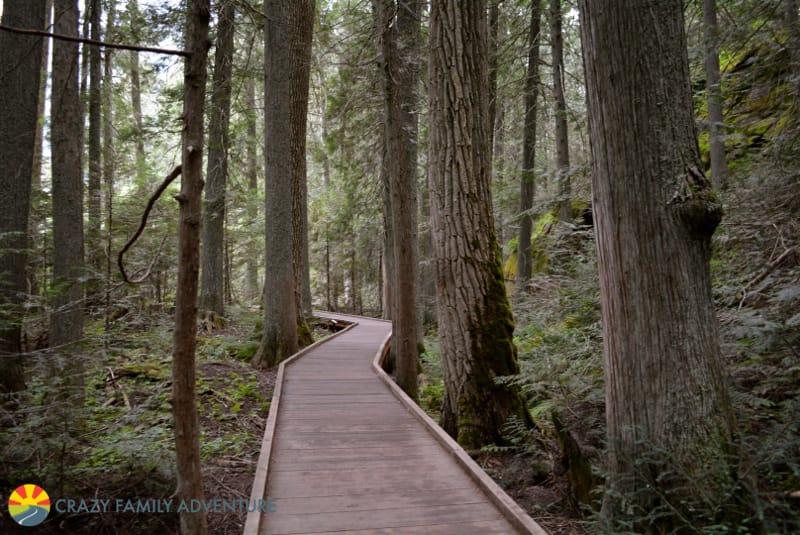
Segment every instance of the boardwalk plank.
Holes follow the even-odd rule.
[[[372,510],[331,512],[320,514],[305,514],[283,515],[269,518],[270,529],[272,533],[285,535],[311,533],[321,528],[326,530],[398,528],[416,526],[428,526],[432,523],[447,523],[477,521],[494,521],[500,519],[500,513],[488,502],[457,505],[429,506],[419,506],[412,509],[400,508]]]
[[[353,494],[306,498],[285,498],[275,501],[275,511],[281,514],[325,513],[330,512],[355,511],[390,509],[402,509],[411,510],[415,508],[427,506],[481,503],[485,502],[480,495],[476,494],[474,485],[461,488],[452,488],[448,492],[430,491],[423,491],[410,494],[398,493],[377,495],[359,493]]]
[[[259,535],[297,534],[360,535],[370,534],[427,535],[514,534],[516,530],[464,469],[451,450],[446,449],[371,369],[371,360],[391,329],[391,323],[359,319],[359,325],[312,350],[284,367],[275,431],[271,438],[265,498],[275,499],[275,511],[262,515],[255,525]]]
[[[423,526],[398,527],[382,529],[327,531],[316,532],[316,535],[454,535],[494,535],[499,534],[508,535],[509,524],[504,520],[495,521],[468,522],[444,524],[431,524]]]

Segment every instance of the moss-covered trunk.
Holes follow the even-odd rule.
[[[518,388],[496,382],[496,377],[518,374],[518,364],[512,338],[514,325],[501,273],[500,253],[495,234],[490,185],[488,130],[489,104],[486,97],[488,93],[487,25],[484,1],[466,2],[441,0],[431,3],[430,44],[430,180],[433,238],[436,262],[439,335],[442,349],[445,390],[442,419],[443,427],[465,447],[476,448],[501,440],[502,425],[512,416],[528,419]]]

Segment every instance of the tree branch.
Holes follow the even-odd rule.
[[[179,165],[167,176],[159,187],[150,198],[142,215],[140,224],[136,232],[120,251],[118,255],[118,266],[124,281],[130,284],[137,284],[143,281],[149,275],[149,271],[142,277],[134,281],[131,281],[125,271],[123,261],[123,256],[138,239],[144,230],[150,213],[155,203],[165,190],[182,172],[182,167]]]
[[[108,48],[146,52],[170,55],[176,55],[186,57],[190,56],[189,52],[181,50],[166,49],[133,45],[118,44],[95,40],[52,33],[41,30],[25,29],[0,25],[0,30],[6,31],[19,34],[46,37],[67,41],[100,46]]]

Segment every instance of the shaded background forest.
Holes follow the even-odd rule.
[[[86,300],[86,332],[76,351],[57,355],[47,351],[48,317],[54,292],[48,110],[41,108],[41,139],[33,176],[29,278],[24,323],[24,349],[29,357],[29,396],[24,414],[5,412],[2,417],[17,426],[0,434],[0,479],[14,482],[20,473],[92,494],[82,481],[91,480],[118,493],[167,492],[172,477],[168,392],[169,326],[175,296],[178,205],[167,196],[156,204],[144,235],[125,260],[130,274],[150,274],[137,288],[123,284],[113,262],[138,225],[145,200],[180,158],[181,60],[155,54],[120,51],[107,60],[102,85],[104,115],[113,111],[112,135],[106,139],[99,236],[87,235],[88,287],[97,289],[96,298]],[[567,473],[573,442],[602,480],[605,428],[599,293],[591,207],[590,156],[577,4],[563,0],[564,111],[554,93],[552,44],[547,5],[543,4],[536,106],[535,198],[530,209],[520,212],[520,196],[529,71],[531,1],[505,0],[492,7],[496,16],[496,77],[493,174],[494,213],[509,294],[513,295],[521,373],[518,379],[536,428],[508,427],[506,444],[487,447],[477,455],[487,469],[552,532],[578,532],[591,529],[573,521],[592,516]],[[724,145],[729,173],[726,188],[717,192],[727,212],[713,239],[713,295],[721,327],[723,356],[732,380],[732,395],[761,509],[768,533],[800,530],[800,298],[800,125],[797,6],[782,0],[733,0],[717,3]],[[376,44],[370,1],[318,1],[312,56],[308,127],[308,194],[310,287],[314,308],[377,316],[383,315],[384,217],[380,209],[383,120]],[[225,193],[223,283],[227,318],[204,320],[200,341],[201,401],[207,433],[201,441],[204,460],[241,470],[239,489],[247,489],[249,460],[257,454],[261,423],[269,406],[270,376],[245,366],[256,350],[264,256],[262,5],[242,0],[236,2],[227,189]],[[427,100],[420,97],[419,199],[420,309],[426,335],[420,402],[438,417],[443,393],[437,348],[427,172]],[[178,2],[107,0],[99,30],[106,41],[175,48],[183,31],[184,9]],[[77,435],[47,419],[51,403],[47,362],[53,358],[84,359],[88,430]],[[703,160],[711,167],[703,2],[688,1],[685,10],[695,111]],[[532,218],[531,277],[517,293],[518,235],[524,216]],[[559,148],[556,121],[566,119],[566,138]],[[117,464],[135,474],[130,483],[113,469]],[[83,100],[88,100],[88,68],[82,68]],[[708,495],[705,505],[713,513],[719,497]],[[222,491],[230,472],[216,472]],[[427,93],[424,66],[420,95]],[[567,175],[571,186],[568,195],[562,186]]]

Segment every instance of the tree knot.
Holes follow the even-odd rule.
[[[677,215],[690,233],[702,238],[710,238],[721,220],[723,213],[722,206],[713,190],[710,182],[699,168],[693,165],[687,168],[685,173],[677,180],[677,188],[668,204],[674,207]]]

